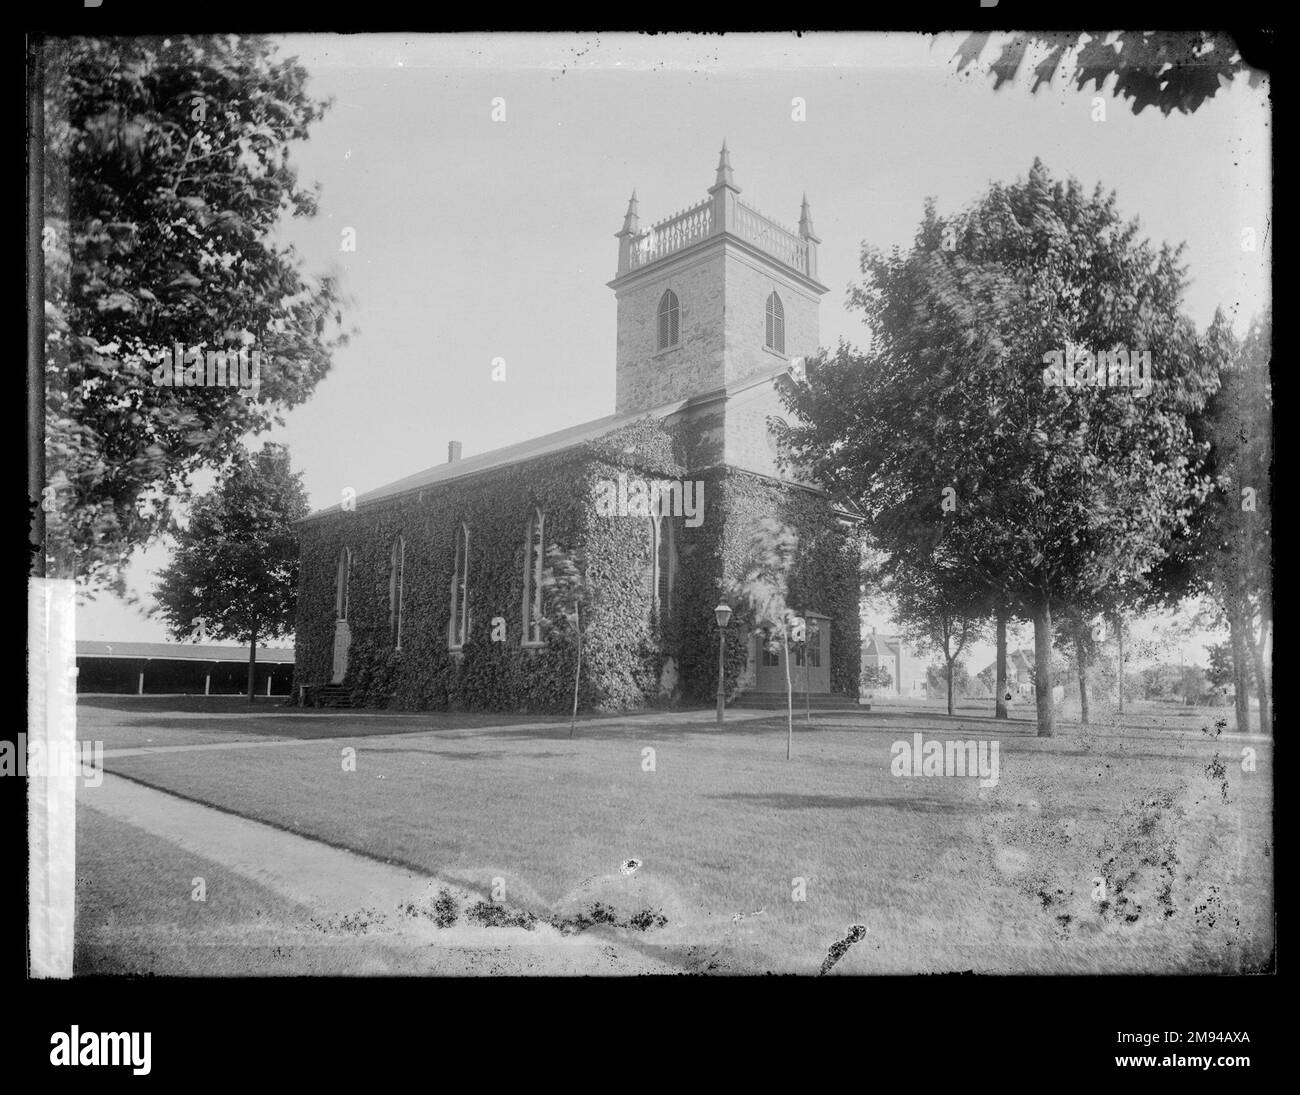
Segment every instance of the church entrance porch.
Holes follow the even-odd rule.
[[[806,612],[806,638],[803,644],[790,643],[790,684],[796,693],[825,694],[830,693],[830,618],[818,613]],[[767,642],[764,633],[752,637],[750,654],[755,670],[755,693],[785,693],[787,686],[785,659],[786,651],[784,642],[777,637]]]

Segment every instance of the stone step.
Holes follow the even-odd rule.
[[[793,697],[793,707],[796,714],[806,708],[814,710],[855,711],[870,712],[870,705],[859,703],[852,698],[836,694],[810,694],[805,704],[805,697],[796,691]],[[782,692],[756,692],[750,691],[743,694],[733,701],[729,706],[745,709],[786,710],[788,697]]]

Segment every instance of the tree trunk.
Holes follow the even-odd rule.
[[[951,716],[955,715],[954,698],[954,663],[952,659],[946,659],[947,670],[946,674],[947,680],[947,714]]]
[[[806,640],[804,652],[805,654],[805,706],[806,722],[811,723],[810,700],[809,689],[810,659],[809,650]]]
[[[581,662],[581,637],[580,610],[579,606],[575,606],[575,616],[577,651],[577,664],[575,670],[575,682],[573,710],[571,719],[570,738],[573,739],[576,722],[576,717],[578,709]]]
[[[1076,634],[1075,642],[1077,671],[1078,671],[1082,725],[1090,725],[1087,683],[1087,671],[1086,654],[1082,634]]]
[[[1118,656],[1117,713],[1122,715],[1124,710],[1124,697],[1125,671],[1123,637],[1123,615],[1116,613],[1115,622],[1118,650]]]
[[[787,705],[788,727],[787,750],[787,760],[791,759],[793,722],[792,703],[792,685],[789,661],[789,648],[788,625],[784,640],[784,653],[785,672],[787,683]]]
[[[248,702],[254,703],[255,688],[256,644],[258,634],[256,626],[252,632],[251,638],[247,682]]]
[[[1271,734],[1271,724],[1270,679],[1265,654],[1271,635],[1271,620],[1266,616],[1262,616],[1260,627],[1260,637],[1258,641],[1250,644],[1259,706],[1259,729],[1261,734]]]
[[[1035,667],[1034,672],[1037,719],[1037,737],[1052,737],[1054,733],[1054,707],[1052,695],[1051,664],[1052,636],[1052,620],[1049,600],[1045,594],[1040,603],[1035,606],[1033,614],[1035,649]]]
[[[995,719],[1008,719],[1007,690],[1007,659],[1006,650],[1008,613],[1006,607],[999,604],[997,609],[996,624],[995,711]]]
[[[1251,728],[1249,713],[1249,698],[1250,664],[1248,660],[1245,626],[1241,605],[1234,592],[1229,592],[1226,606],[1229,625],[1233,665],[1236,729],[1238,733],[1249,733]]]

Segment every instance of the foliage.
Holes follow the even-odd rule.
[[[133,548],[165,531],[176,501],[186,499],[194,470],[222,468],[236,457],[243,435],[262,432],[307,398],[329,369],[332,352],[344,342],[340,295],[333,277],[308,278],[294,249],[270,241],[282,217],[315,215],[316,194],[300,187],[288,151],[322,116],[327,105],[306,96],[306,71],[263,37],[65,38],[46,49],[46,460],[51,502],[46,520],[52,572],[84,579],[89,587],[123,588],[121,569]],[[179,344],[185,350],[260,352],[260,388],[155,386],[152,374],[161,354]]]
[[[1024,180],[994,185],[966,214],[944,221],[930,204],[909,252],[863,250],[864,283],[852,294],[872,331],[873,345],[865,354],[844,345],[809,362],[805,382],[787,389],[787,405],[806,425],[787,428],[786,441],[818,478],[846,493],[865,514],[874,541],[898,566],[928,555],[941,561],[970,598],[1004,602],[1035,621],[1036,647],[1047,657],[1053,604],[1083,603],[1106,588],[1138,589],[1166,555],[1208,487],[1204,446],[1191,425],[1215,383],[1215,347],[1179,310],[1186,280],[1177,249],[1138,240],[1138,224],[1121,221],[1113,192],[1085,194],[1077,181],[1057,182],[1037,160]],[[1097,354],[1120,348],[1151,353],[1153,381],[1145,395],[1125,387],[1066,387],[1045,383],[1046,356],[1073,348]],[[1054,724],[1049,679],[1038,692],[1039,733],[1048,737]]]
[[[160,573],[155,592],[160,614],[174,638],[185,641],[201,631],[211,638],[249,643],[251,667],[257,641],[283,636],[293,628],[299,575],[298,542],[294,523],[309,512],[300,474],[291,472],[288,451],[281,446],[266,444],[259,454],[234,461],[215,490],[194,500],[187,526],[177,530],[173,562]]]
[[[863,691],[869,693],[875,690],[891,690],[894,684],[892,676],[888,669],[882,666],[870,666],[861,672],[860,685]]]
[[[1247,65],[1234,38],[1225,33],[1212,31],[1178,32],[1120,31],[1108,36],[1094,32],[1021,32],[1005,38],[996,59],[988,63],[987,72],[994,77],[994,91],[1015,80],[1030,50],[1048,52],[1033,69],[1032,95],[1043,85],[1050,86],[1058,71],[1064,71],[1067,56],[1072,64],[1072,79],[1081,92],[1091,81],[1099,93],[1110,77],[1116,78],[1110,93],[1129,101],[1133,114],[1139,114],[1148,106],[1155,106],[1166,116],[1175,111],[1190,114],[1244,72],[1251,87],[1259,86],[1265,73]],[[963,41],[954,57],[958,73],[980,66],[980,57],[992,37],[990,32],[972,32]]]

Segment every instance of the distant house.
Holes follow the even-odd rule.
[[[911,697],[924,699],[926,692],[926,679],[924,667],[899,636],[879,634],[873,627],[871,633],[863,639],[861,666],[863,673],[872,668],[883,668],[889,675],[891,684],[888,689],[863,687],[863,695],[872,692],[876,697],[891,696],[897,698]]]
[[[1021,648],[1007,653],[1007,684],[1013,698],[1030,698],[1035,694],[1032,675],[1034,663],[1034,651]],[[996,662],[991,662],[980,672],[979,677],[996,683]]]
[[[249,650],[245,647],[175,643],[76,641],[77,689],[79,693],[236,695],[246,693]],[[290,695],[295,655],[293,648],[257,648],[255,690],[259,695]]]

